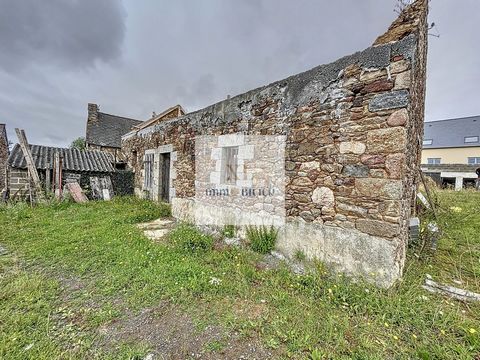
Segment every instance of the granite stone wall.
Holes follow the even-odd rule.
[[[7,162],[9,154],[8,141],[5,126],[4,124],[0,124],[0,193],[1,193],[5,186],[5,181]]]
[[[418,0],[403,12],[386,33],[377,39],[372,47],[336,61],[223,101],[198,111],[159,124],[125,136],[122,141],[122,152],[135,173],[135,187],[138,194],[142,193],[144,156],[146,151],[169,145],[176,154],[173,172],[171,199],[177,217],[191,219],[191,202],[195,194],[195,136],[241,133],[251,135],[286,135],[285,162],[286,185],[285,190],[285,205],[287,224],[280,232],[278,248],[289,255],[300,249],[308,256],[319,258],[340,271],[364,276],[381,285],[388,286],[401,276],[408,237],[408,223],[418,180],[423,121],[426,68],[427,33],[427,0]]]

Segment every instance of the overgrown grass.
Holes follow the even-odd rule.
[[[255,251],[262,254],[267,254],[274,250],[276,241],[277,240],[278,230],[273,227],[261,226],[248,226],[246,229],[246,234],[250,244],[250,247]]]
[[[180,224],[169,234],[169,238],[174,245],[181,250],[190,253],[203,253],[207,251],[212,250],[213,246],[213,238],[209,235],[204,234],[198,231],[194,226],[187,224]]]
[[[177,305],[196,318],[199,324],[219,324],[246,337],[259,338],[266,346],[276,349],[279,357],[305,359],[382,359],[386,358],[455,359],[472,359],[480,353],[480,305],[466,304],[424,291],[421,287],[428,272],[436,280],[452,284],[453,280],[462,281],[462,287],[478,291],[480,247],[479,231],[480,219],[480,194],[444,192],[439,194],[442,207],[439,216],[444,233],[436,253],[426,252],[419,254],[417,248],[410,249],[404,280],[391,289],[383,290],[361,282],[353,283],[341,276],[327,273],[319,263],[317,271],[297,276],[284,267],[276,270],[264,270],[257,265],[263,256],[252,251],[233,248],[217,250],[201,246],[201,256],[188,245],[193,240],[195,249],[206,240],[191,227],[182,227],[171,234],[174,245],[149,242],[133,224],[170,214],[166,207],[131,198],[117,199],[111,202],[91,202],[87,204],[58,204],[33,208],[20,205],[0,209],[0,243],[19,256],[18,261],[13,254],[0,258],[0,358],[20,359],[105,357],[124,358],[137,354],[145,355],[145,349],[139,345],[126,345],[118,349],[104,349],[97,346],[99,327],[118,317],[126,316],[125,308],[137,310],[166,301]],[[83,285],[69,290],[69,278],[75,279]],[[219,344],[210,344],[209,351],[216,352]],[[449,209],[458,206],[462,211]]]

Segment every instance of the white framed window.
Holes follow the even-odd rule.
[[[479,137],[477,136],[467,136],[469,137],[465,137],[464,140],[465,143],[478,143],[479,141]]]
[[[468,164],[471,165],[475,165],[480,164],[480,157],[468,157]]]
[[[441,164],[441,158],[427,158],[427,164],[432,165],[436,165]]]
[[[237,180],[238,153],[238,146],[232,146],[230,147],[223,147],[222,150],[221,173],[221,177],[220,179],[222,184],[235,185]]]
[[[433,141],[432,139],[424,139],[423,142],[424,147],[426,145],[432,145]]]

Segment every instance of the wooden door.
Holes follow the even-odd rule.
[[[163,153],[165,154],[161,154],[162,159],[161,170],[161,200],[165,202],[169,202],[169,196],[170,174],[170,153]]]

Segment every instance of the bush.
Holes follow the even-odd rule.
[[[198,229],[191,225],[182,224],[174,229],[169,235],[170,241],[178,248],[189,253],[204,252],[211,250],[213,247],[213,239],[211,236],[201,233]]]
[[[270,252],[274,249],[278,233],[278,230],[271,226],[270,227],[262,226],[258,227],[254,226],[248,226],[246,230],[246,235],[250,242],[250,245],[253,250],[262,254],[266,254]]]

